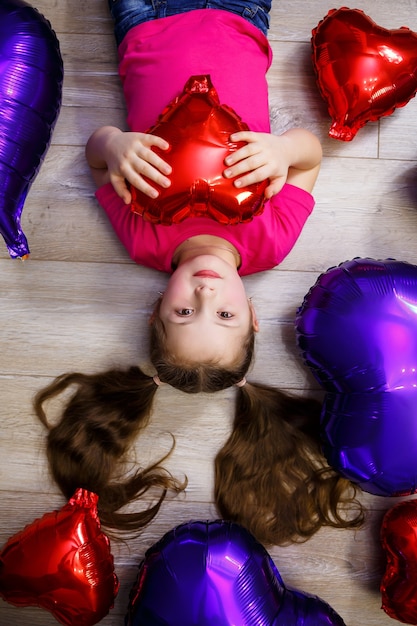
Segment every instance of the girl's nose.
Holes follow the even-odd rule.
[[[215,292],[214,288],[209,286],[205,284],[201,284],[196,287],[196,293],[201,297],[209,297],[215,293]]]

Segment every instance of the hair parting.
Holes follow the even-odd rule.
[[[151,324],[150,353],[151,361],[158,374],[159,381],[170,385],[186,393],[197,393],[201,392],[212,393],[225,389],[234,385],[244,384],[245,375],[250,367],[254,355],[255,333],[251,327],[243,343],[241,358],[230,368],[220,367],[216,362],[212,363],[180,362],[176,356],[168,351],[166,347],[166,336],[164,326],[158,315],[155,315]],[[156,312],[159,308],[158,301]]]

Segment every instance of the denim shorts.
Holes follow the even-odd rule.
[[[219,9],[226,10],[239,15],[247,20],[257,27],[266,35],[269,27],[269,14],[272,0],[259,0],[255,2],[242,0],[108,0],[110,11],[115,23],[115,35],[118,46],[126,34],[131,28],[143,22],[155,19],[174,15],[196,9]]]

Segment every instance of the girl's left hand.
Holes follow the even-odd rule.
[[[281,136],[251,131],[242,131],[231,135],[230,140],[234,142],[246,142],[246,145],[229,155],[225,160],[227,168],[224,172],[226,178],[237,178],[234,182],[235,187],[245,187],[269,179],[269,184],[265,191],[265,197],[268,199],[279,192],[287,180],[289,168],[291,164],[287,155],[286,142]]]

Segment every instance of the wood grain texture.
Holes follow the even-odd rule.
[[[2,427],[0,437],[0,545],[36,518],[65,503],[49,476],[44,452],[45,432],[33,416],[32,401],[35,392],[61,372],[76,370],[92,373],[110,366],[137,363],[147,368],[147,320],[159,290],[165,288],[166,276],[134,265],[116,238],[94,198],[94,189],[84,158],[84,145],[92,130],[103,124],[125,125],[125,108],[117,71],[117,54],[106,0],[37,0],[36,7],[49,19],[60,40],[65,69],[63,105],[50,148],[24,206],[22,224],[31,248],[31,258],[24,262],[10,260],[4,246],[0,246],[0,387]],[[397,259],[417,263],[417,121],[415,100],[379,122],[367,125],[350,144],[328,138],[330,120],[316,87],[310,56],[311,31],[333,6],[324,0],[294,0],[290,3],[274,1],[269,38],[275,56],[269,74],[272,129],[277,133],[293,125],[303,125],[317,133],[324,146],[323,164],[315,192],[317,206],[292,252],[278,269],[244,279],[248,293],[253,299],[261,326],[251,378],[296,391],[321,391],[301,363],[294,341],[294,315],[303,298],[323,270],[356,256]],[[187,474],[189,484],[184,494],[166,501],[154,522],[136,539],[126,543],[111,542],[121,588],[114,608],[101,623],[107,626],[121,626],[137,568],[147,548],[175,525],[188,520],[217,518],[212,496],[213,458],[231,430],[234,390],[190,397],[163,386],[158,392],[151,422],[135,448],[138,461],[145,464],[167,452],[175,435],[176,445],[165,466],[180,478]],[[338,611],[348,626],[388,626],[394,623],[381,609],[379,584],[385,565],[379,542],[379,529],[384,513],[399,500],[362,494],[368,509],[366,526],[358,532],[324,529],[305,544],[269,549],[286,584],[322,597]],[[401,0],[394,5],[387,0],[364,0],[359,7],[386,29],[406,25],[417,31],[417,0]],[[50,614],[36,608],[18,609],[0,600],[0,626],[54,626],[57,622]]]

